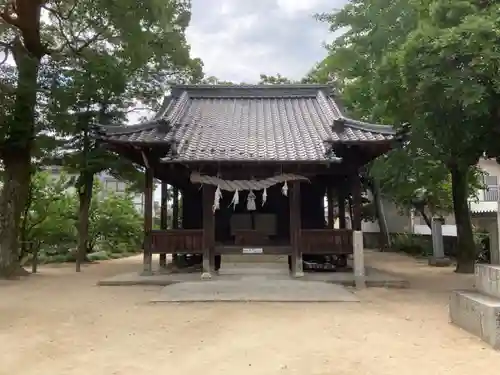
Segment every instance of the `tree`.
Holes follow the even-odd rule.
[[[189,51],[184,32],[190,20],[190,1],[167,0],[147,0],[140,3],[130,0],[122,1],[119,6],[110,1],[73,0],[69,1],[51,0],[0,0],[0,47],[13,58],[16,73],[2,74],[10,79],[1,81],[9,97],[1,102],[8,106],[2,109],[3,118],[0,136],[0,154],[5,170],[5,181],[0,197],[0,277],[13,277],[19,272],[18,247],[20,219],[28,197],[28,187],[32,171],[31,164],[39,124],[51,124],[48,117],[39,107],[50,104],[47,92],[52,90],[52,86],[71,85],[71,81],[63,76],[69,71],[59,70],[63,66],[70,68],[76,66],[67,59],[89,60],[99,52],[101,56],[112,53],[124,63],[141,71],[145,75],[136,74],[133,79],[140,80],[144,97],[166,83],[162,74],[156,75],[159,65],[163,68],[169,63],[172,76],[179,72],[178,68],[200,70],[200,60],[193,61],[189,57]],[[40,74],[45,72],[52,76],[49,87],[44,87],[39,80]],[[6,65],[7,59],[0,59],[4,61],[2,71],[10,71],[12,66]],[[84,103],[86,99],[80,96],[77,103]],[[45,100],[37,101],[39,96],[45,96]]]
[[[106,192],[103,199],[94,199],[92,202],[89,239],[90,238],[88,251],[95,251],[95,246],[99,247],[99,250],[111,253],[120,253],[135,252],[142,247],[143,231],[143,219],[134,206],[131,197],[127,195]],[[103,193],[102,189],[98,194]]]
[[[330,46],[327,58],[316,66],[308,78],[327,80],[336,84],[345,99],[348,108],[361,118],[372,121],[396,124],[409,123],[412,148],[389,154],[378,166],[378,175],[395,177],[407,183],[392,185],[392,191],[404,207],[418,195],[432,209],[449,209],[449,185],[457,224],[459,248],[457,272],[472,272],[475,255],[467,200],[476,182],[473,177],[478,158],[488,151],[495,156],[498,149],[489,142],[498,131],[490,125],[497,122],[497,104],[495,87],[498,63],[496,37],[495,10],[492,2],[433,0],[426,1],[400,0],[353,0],[338,12],[320,15],[320,19],[329,23],[333,32],[347,27],[346,32],[336,38]],[[400,169],[401,157],[413,160]],[[385,186],[389,186],[391,179],[387,177]]]
[[[281,84],[289,84],[294,83],[293,81],[285,77],[278,73],[276,76],[271,76],[263,74],[260,75],[260,79],[259,84],[268,84],[272,85]]]
[[[28,203],[22,217],[21,236],[21,248],[20,259],[26,258],[29,251],[38,252],[42,246],[46,248],[57,247],[65,247],[74,243],[75,237],[74,216],[75,204],[74,195],[68,189],[69,180],[66,175],[61,175],[55,178],[48,172],[36,172],[30,182]]]
[[[70,182],[70,178],[65,174],[55,174],[45,171],[40,171],[35,173],[32,179],[30,189],[30,205],[23,216],[22,239],[28,245],[22,259],[26,259],[30,249],[34,252],[40,252],[41,260],[49,258],[59,261],[76,260],[76,255],[73,250],[78,242],[77,236],[78,216],[78,193]],[[105,189],[96,181],[93,188],[94,196],[89,212],[89,233],[85,255],[98,252],[114,255],[136,252],[140,247],[142,239],[142,217],[135,208],[131,196],[125,193],[115,194]]]
[[[314,66],[305,78],[305,82],[331,83],[336,86],[346,105],[355,115],[367,120],[380,121],[393,124],[397,123],[398,119],[389,118],[383,110],[379,110],[380,104],[373,94],[373,75],[387,52],[398,48],[404,42],[409,33],[417,27],[418,19],[418,10],[411,0],[352,0],[342,8],[333,12],[316,15],[317,19],[328,24],[331,32],[338,35],[327,47],[328,54],[326,58]]]
[[[390,53],[376,75],[378,84],[373,87],[385,97],[403,93],[396,105],[395,100],[385,102],[388,112],[399,113],[404,110],[410,117],[412,135],[422,140],[421,147],[447,167],[451,177],[451,185],[458,240],[457,272],[473,273],[476,254],[468,204],[470,190],[469,177],[478,160],[488,152],[496,156],[498,150],[497,139],[499,133],[498,124],[500,120],[500,95],[498,69],[500,62],[500,31],[499,24],[500,10],[492,2],[436,0],[428,2],[421,7],[419,27],[409,35],[406,42],[396,51]]]
[[[373,162],[370,171],[371,176],[375,178],[379,184],[383,197],[392,200],[401,211],[406,212],[415,211],[422,217],[427,225],[431,228],[431,218],[436,215],[441,216],[453,212],[451,177],[445,165],[438,160],[431,157],[422,150],[409,143],[403,148],[396,148]],[[479,185],[479,170],[472,170],[470,176],[470,196],[473,197]]]

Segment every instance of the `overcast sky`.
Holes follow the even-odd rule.
[[[258,80],[260,74],[274,75],[278,73],[293,79],[301,79],[313,65],[325,56],[324,42],[331,39],[327,25],[316,21],[313,16],[316,13],[327,12],[342,7],[348,0],[192,0],[192,19],[187,35],[192,48],[192,55],[203,60],[206,74],[228,81],[254,83]]]

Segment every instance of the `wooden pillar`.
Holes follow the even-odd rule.
[[[167,230],[167,217],[168,213],[167,209],[168,195],[168,185],[162,181],[161,186],[161,206],[160,213],[160,230]],[[167,263],[167,259],[166,254],[160,254],[159,259],[159,264],[160,270],[166,269]]]
[[[344,186],[341,186],[338,190],[338,208],[339,224],[339,228],[342,229],[346,229],[346,209],[345,211],[346,199],[345,190]]]
[[[327,186],[327,208],[328,212],[327,217],[327,224],[328,222],[327,228],[329,229],[333,229],[334,227],[334,215],[333,194],[333,190],[332,186]]]
[[[352,210],[353,214],[352,221],[352,229],[357,231],[361,231],[362,221],[362,189],[360,176],[357,172],[356,174],[352,176],[352,185],[353,206]]]
[[[172,187],[172,229],[178,229],[179,227],[179,191],[177,187]],[[175,265],[178,265],[178,256],[177,252],[172,254],[173,261]]]
[[[172,193],[173,195],[172,200],[173,198],[172,207],[173,212],[172,215],[172,228],[174,229],[178,229],[179,227],[179,192],[178,188],[174,187],[173,188]]]
[[[290,207],[290,239],[292,248],[291,263],[291,269],[293,277],[300,277],[304,275],[303,271],[302,252],[300,247],[301,239],[301,217],[300,194],[300,181],[293,181],[290,185],[289,205]]]
[[[146,167],[145,177],[144,196],[144,230],[143,253],[143,275],[152,275],[152,247],[151,234],[153,219],[153,171],[150,167]]]
[[[215,235],[215,225],[214,214],[212,210],[213,203],[214,201],[215,187],[211,185],[205,184],[202,188],[202,196],[203,234],[203,241],[204,245],[203,254],[203,268],[202,279],[211,279],[212,271],[215,261],[214,257]]]

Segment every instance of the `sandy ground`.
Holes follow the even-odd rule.
[[[394,254],[373,254],[366,263],[408,277],[413,286],[408,290],[369,289],[358,293],[362,303],[291,304],[285,303],[148,304],[149,299],[159,292],[159,287],[97,287],[95,282],[103,277],[138,269],[140,258],[132,258],[87,266],[81,274],[74,274],[72,266],[42,267],[41,273],[17,282],[0,282],[0,374],[30,375],[173,374],[177,375],[212,374],[299,374],[303,375],[350,374],[483,374],[498,374],[500,355],[474,337],[448,323],[447,308],[448,290],[470,286],[472,278],[456,275],[450,269],[431,268],[412,259]]]

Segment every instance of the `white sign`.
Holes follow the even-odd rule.
[[[242,254],[261,254],[263,253],[263,249],[261,248],[243,248],[242,252],[244,253]]]

